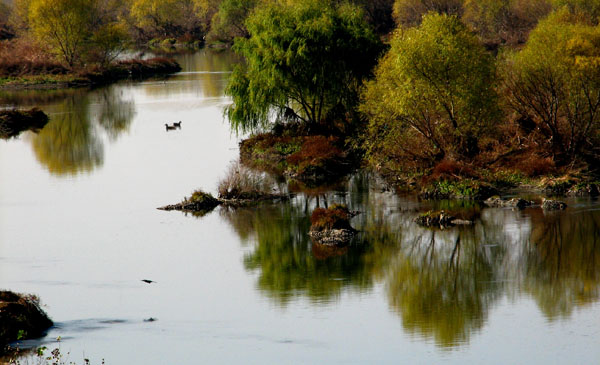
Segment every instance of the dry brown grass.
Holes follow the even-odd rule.
[[[252,170],[236,161],[231,164],[224,178],[220,180],[218,187],[218,198],[231,200],[236,199],[248,199],[253,200],[272,195],[274,191],[275,183],[268,175]]]
[[[0,41],[0,76],[13,76],[52,74],[50,75],[66,74],[69,70],[54,59],[42,48],[27,38],[16,38],[18,39]]]

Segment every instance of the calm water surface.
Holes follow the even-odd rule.
[[[569,200],[570,208],[564,213],[546,214],[535,208],[518,211],[482,208],[469,203],[438,202],[435,206],[382,191],[375,177],[360,172],[331,191],[300,193],[289,203],[234,210],[220,208],[202,217],[155,210],[157,206],[175,202],[198,187],[214,193],[219,179],[238,154],[236,136],[231,134],[221,114],[228,101],[222,93],[235,59],[230,53],[201,52],[177,57],[185,71],[166,80],[123,83],[100,89],[0,93],[0,105],[39,106],[50,115],[51,122],[37,134],[28,132],[13,140],[0,140],[0,288],[38,294],[56,324],[44,339],[24,345],[58,347],[78,364],[88,357],[93,363],[122,364],[267,363],[600,363],[600,203],[594,200]],[[361,232],[348,248],[332,249],[312,244],[307,235],[311,209],[340,201],[361,212],[352,222]],[[463,210],[477,222],[471,227],[432,231],[419,228],[411,221],[419,212],[432,208]],[[183,129],[167,132],[163,124],[181,120]],[[155,284],[144,284],[141,279],[155,280]]]

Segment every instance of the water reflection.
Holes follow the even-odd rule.
[[[111,141],[115,141],[118,137],[121,134],[128,131],[136,112],[134,100],[125,100],[123,97],[123,90],[106,88],[98,92],[97,96],[99,100],[99,110],[97,113],[98,123],[106,132]]]
[[[304,295],[314,302],[326,302],[338,297],[344,287],[360,291],[371,288],[372,282],[367,263],[363,259],[367,246],[354,243],[345,248],[333,249],[313,244],[306,233],[311,225],[305,207],[316,203],[304,199],[297,199],[291,204],[264,205],[253,209],[222,210],[222,214],[244,241],[254,241],[253,250],[244,257],[244,265],[249,270],[259,272],[257,288],[284,307],[293,299]]]
[[[397,313],[406,332],[417,337],[432,340],[441,348],[450,348],[469,343],[472,336],[484,328],[490,313],[503,297],[531,297],[549,320],[570,315],[574,308],[598,301],[600,285],[600,248],[598,234],[600,230],[600,212],[589,208],[591,203],[586,203],[585,209],[545,216],[539,208],[516,211],[508,209],[485,209],[472,202],[440,202],[433,204],[382,192],[365,173],[350,178],[345,192],[300,195],[290,203],[260,206],[252,209],[224,210],[222,214],[242,239],[252,245],[252,250],[244,259],[245,268],[259,273],[257,286],[260,291],[283,307],[296,297],[308,297],[311,301],[328,302],[338,300],[343,291],[370,292],[376,283],[383,284],[391,310]],[[308,239],[309,214],[317,204],[326,205],[333,202],[344,203],[361,212],[351,223],[361,231],[350,246],[338,249],[316,246]],[[461,212],[466,217],[477,220],[473,226],[443,230],[427,230],[412,223],[419,211],[438,208]]]
[[[231,51],[218,52],[204,51],[205,52],[186,53],[175,56],[182,67],[183,71],[166,81],[162,81],[154,83],[147,83],[145,89],[146,94],[155,97],[166,97],[176,94],[189,94],[206,98],[214,98],[219,100],[223,97],[228,78],[235,64],[239,63],[240,59]]]
[[[73,174],[80,172],[88,172],[102,164],[104,153],[103,145],[89,119],[88,106],[87,100],[83,100],[73,97],[69,97],[57,106],[56,114],[51,115],[50,121],[32,141],[32,146],[38,161],[46,167],[50,173],[58,175]]]
[[[203,98],[215,99],[215,102],[221,103],[227,78],[234,64],[239,61],[233,52],[216,52],[203,51],[194,53],[174,55],[184,71],[166,80],[145,82],[141,84],[133,84],[126,82],[96,89],[22,90],[12,91],[0,91],[0,107],[38,107],[49,115],[50,120],[46,127],[37,135],[30,135],[27,140],[31,142],[37,160],[52,174],[58,176],[68,176],[90,172],[103,165],[106,142],[116,142],[122,134],[128,132],[136,114],[136,100],[140,99],[136,89],[142,89],[145,94],[152,96],[152,100],[159,100],[156,96],[168,96],[178,100],[188,106]],[[185,99],[184,93],[190,97]]]
[[[104,158],[104,141],[101,131],[105,134],[111,142],[116,140],[120,134],[128,131],[135,114],[135,103],[124,96],[123,87],[117,86],[110,86],[91,91],[84,89],[44,90],[26,90],[0,93],[0,104],[24,107],[39,106],[49,115],[49,123],[36,135],[30,135],[28,139],[31,143],[37,160],[53,175],[71,175],[90,172],[102,165]]]
[[[481,244],[481,226],[474,229],[467,229],[448,231],[433,231],[417,234],[412,230],[411,238],[403,242],[404,247],[398,254],[389,268],[386,285],[390,306],[401,315],[403,326],[408,332],[428,338],[432,337],[439,346],[447,347],[468,341],[472,333],[482,328],[488,315],[489,310],[500,294],[501,286],[494,276],[493,263],[497,261],[498,252],[487,250]]]
[[[533,297],[544,314],[550,320],[570,316],[576,307],[596,302],[599,298],[600,271],[598,267],[600,262],[600,210],[580,210],[573,214],[551,214],[544,216],[539,210],[531,217],[535,223],[523,254],[526,263],[523,286],[525,291]]]
[[[71,175],[85,172],[89,172],[102,165],[104,158],[104,143],[98,127],[103,130],[111,141],[115,141],[120,134],[128,130],[135,114],[135,106],[132,100],[124,100],[122,91],[114,87],[100,89],[92,93],[82,91],[71,95],[67,94],[61,102],[45,108],[50,115],[50,122],[42,129],[40,133],[31,139],[34,152],[39,162],[46,167],[49,172],[55,175]]]

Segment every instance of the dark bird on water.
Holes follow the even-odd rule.
[[[165,124],[166,129],[167,131],[171,130],[175,130],[177,128],[174,126],[170,126],[167,124]]]
[[[174,122],[173,125],[174,127],[181,128],[181,121],[177,122]]]
[[[147,283],[147,284],[156,283],[155,281],[150,280],[146,279],[142,279],[141,281]]]

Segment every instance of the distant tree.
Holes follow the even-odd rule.
[[[13,31],[9,23],[9,19],[12,8],[8,5],[0,2],[0,40],[5,39],[12,38],[14,35]]]
[[[585,20],[593,24],[598,24],[600,20],[600,0],[551,0],[553,4],[555,9],[559,9],[563,7],[567,7],[570,12],[576,15],[578,21]]]
[[[130,11],[137,27],[146,33],[148,37],[178,37],[186,33],[194,34],[197,36],[204,31],[204,27],[197,13],[200,5],[192,0],[133,0]]]
[[[9,16],[9,22],[16,31],[21,34],[25,32],[29,27],[29,10],[30,4],[32,0],[14,0],[12,10]]]
[[[117,58],[122,52],[126,50],[129,44],[128,41],[129,39],[126,28],[123,24],[115,23],[110,23],[100,26],[94,30],[89,41],[87,53],[87,59],[105,66],[109,64]]]
[[[534,28],[538,21],[547,15],[551,11],[552,6],[549,0],[466,0],[464,4],[464,14],[462,18],[464,22],[477,32],[484,41],[489,44],[493,43],[498,44],[506,43],[513,44],[524,43],[527,39],[529,32]]]
[[[509,57],[503,69],[504,81],[509,105],[524,119],[533,122],[535,128],[531,137],[538,146],[552,155],[559,166],[570,163],[581,157],[595,162],[600,156],[600,69],[600,28],[577,22],[580,18],[564,8],[542,21],[531,34],[528,42],[524,49]]]
[[[125,27],[119,23],[119,17],[120,7],[119,2],[111,0],[30,0],[26,7],[28,11],[28,27],[30,28],[35,39],[40,43],[48,47],[50,51],[71,67],[87,62],[99,63],[105,65],[112,61],[126,48],[128,37]]]
[[[421,23],[422,17],[429,12],[434,12],[442,14],[456,15],[460,16],[462,13],[462,6],[463,0],[395,0],[393,11],[397,24],[404,26],[415,26]]]
[[[283,120],[296,119],[313,126],[333,117],[352,113],[358,101],[358,91],[363,81],[370,73],[382,48],[381,43],[364,20],[362,12],[358,7],[350,5],[337,6],[317,0],[304,0],[288,3],[266,3],[256,8],[246,23],[250,35],[248,39],[236,38],[235,50],[246,58],[246,65],[235,68],[226,92],[233,97],[233,104],[225,111],[233,127],[238,130],[252,130],[268,124],[275,119]]]
[[[217,12],[219,8],[220,4],[223,0],[194,0],[194,7],[195,11],[201,22],[205,25],[205,29],[209,29],[211,25],[210,23]]]
[[[72,67],[80,60],[91,34],[90,26],[93,22],[94,6],[93,0],[31,0],[28,19],[31,28],[37,39],[48,44],[54,53],[60,56],[68,65]]]
[[[237,37],[248,37],[249,35],[245,22],[250,13],[259,2],[259,0],[223,0],[220,4],[218,10],[214,16],[211,23],[211,30],[208,36],[210,39],[227,42],[232,42]]]
[[[375,80],[368,82],[363,97],[361,109],[370,120],[366,141],[370,157],[376,160],[388,158],[409,161],[418,161],[417,165],[422,166],[434,163],[446,157],[458,158],[473,157],[478,151],[478,139],[491,131],[498,113],[497,96],[493,87],[495,79],[494,61],[477,39],[457,17],[430,13],[424,17],[420,27],[397,31],[392,38],[390,50],[377,67]]]

